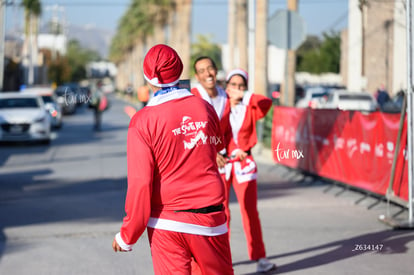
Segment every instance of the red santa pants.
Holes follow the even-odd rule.
[[[234,169],[232,169],[231,176],[227,181],[222,173],[222,178],[226,185],[225,192],[225,200],[224,205],[227,218],[227,223],[229,230],[229,236],[230,234],[230,220],[229,199],[230,189],[232,185],[238,200],[242,217],[242,221],[247,243],[248,253],[250,260],[257,260],[266,257],[265,248],[262,235],[261,224],[257,207],[257,180],[252,180],[244,182],[238,182],[234,173]]]
[[[233,271],[230,247],[227,233],[217,236],[206,236],[176,232],[165,230],[151,228],[147,228],[151,249],[154,271],[155,275],[177,275],[175,274],[185,275],[194,273],[209,275],[233,275]]]

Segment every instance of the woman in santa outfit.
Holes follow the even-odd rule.
[[[257,272],[266,272],[276,268],[276,265],[268,261],[266,257],[265,247],[262,236],[261,225],[257,208],[257,166],[251,154],[251,150],[257,142],[256,126],[256,122],[267,114],[272,105],[272,100],[262,95],[246,91],[248,86],[248,76],[247,72],[241,69],[235,69],[230,72],[226,79],[227,84],[226,89],[229,99],[231,108],[230,117],[230,122],[232,134],[232,138],[226,150],[230,156],[230,160],[226,166],[226,176],[225,180],[226,190],[225,210],[227,217],[228,227],[230,223],[229,198],[230,185],[232,185],[240,205],[244,230],[247,242],[249,256],[251,260],[257,260]]]
[[[144,76],[154,95],[145,107],[136,113],[131,120],[128,131],[127,150],[128,187],[125,205],[126,214],[120,232],[116,235],[112,245],[114,251],[129,251],[147,228],[155,274],[191,274],[194,261],[202,274],[233,274],[231,255],[225,214],[223,206],[224,198],[224,187],[217,168],[216,153],[224,147],[219,120],[213,107],[204,100],[194,96],[187,89],[181,89],[177,86],[183,67],[182,63],[175,50],[165,45],[156,45],[150,49],[145,57],[143,66]]]

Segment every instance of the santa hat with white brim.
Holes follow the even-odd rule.
[[[248,74],[245,70],[238,68],[239,69],[235,69],[229,72],[226,78],[226,82],[229,82],[231,78],[235,75],[239,75],[243,77],[245,80],[247,85],[248,83]]]
[[[171,87],[176,85],[179,81],[181,74],[183,70],[183,65],[181,60],[176,51],[172,48],[163,44],[159,44],[154,46],[149,50],[144,59],[143,66],[144,77],[148,82],[154,86],[163,88],[164,87]]]

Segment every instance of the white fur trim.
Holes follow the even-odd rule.
[[[206,236],[216,236],[224,234],[228,232],[227,224],[225,223],[221,225],[215,227],[211,227],[192,224],[165,219],[157,218],[150,217],[149,221],[147,226],[152,228],[165,230],[184,233],[199,235]]]
[[[246,112],[247,108],[247,106],[241,103],[240,103],[235,106],[231,108],[230,118],[230,122],[233,138],[235,144],[238,144],[238,134],[242,126],[245,119]]]
[[[118,244],[123,250],[130,251],[132,250],[132,245],[129,245],[124,242],[120,234],[120,232],[116,234],[115,239]]]
[[[221,119],[223,115],[226,103],[227,97],[227,95],[225,91],[219,87],[217,85],[216,88],[218,93],[216,97],[220,98],[219,99],[218,106],[214,105],[212,100],[205,89],[203,88],[201,84],[197,84],[196,87],[200,94],[202,98],[212,105],[216,111],[217,115],[218,115],[219,119]]]
[[[246,91],[244,94],[242,102],[242,104],[247,105],[249,105],[251,98],[253,94],[254,93]]]
[[[241,75],[246,81],[247,84],[248,80],[248,76],[246,72],[246,71],[239,69],[235,69],[231,71],[230,72],[227,76],[226,78],[226,82],[228,82],[231,78],[232,76],[237,75]]]
[[[150,99],[147,105],[148,106],[155,106],[172,100],[189,96],[194,96],[186,89],[177,89],[179,90],[174,90],[167,93],[155,96]]]
[[[175,85],[179,82],[179,77],[176,81],[169,83],[165,83],[163,84],[159,83],[159,81],[157,77],[150,79],[144,74],[144,76],[145,80],[149,82],[151,84],[157,87],[162,87],[160,88],[167,87],[171,87]]]

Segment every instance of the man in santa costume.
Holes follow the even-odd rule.
[[[229,122],[230,106],[228,96],[223,88],[217,85],[217,75],[218,69],[213,59],[207,56],[198,57],[194,63],[195,78],[199,83],[190,90],[195,95],[202,98],[213,106],[220,120],[220,124],[224,135],[224,140],[227,145],[231,138],[231,131]],[[226,157],[226,151],[224,148],[217,156],[217,163],[222,173],[224,173],[224,167],[227,162]]]
[[[151,250],[155,274],[191,274],[192,262],[197,264],[202,274],[233,274],[231,255],[225,214],[223,206],[224,196],[224,187],[217,168],[216,153],[224,147],[219,121],[213,107],[205,101],[192,95],[189,91],[178,87],[179,78],[182,72],[183,65],[175,50],[165,45],[156,45],[150,49],[145,57],[143,66],[144,76],[154,94],[146,106],[135,114],[129,125],[127,145],[128,187],[125,205],[126,214],[120,232],[116,235],[112,246],[115,251],[130,251],[143,232],[147,229]]]
[[[248,253],[251,260],[257,260],[257,272],[266,272],[273,269],[276,269],[276,265],[268,261],[266,257],[265,247],[262,236],[261,225],[257,208],[257,166],[250,151],[257,144],[256,122],[267,114],[272,105],[272,101],[268,97],[247,91],[248,83],[248,73],[240,68],[230,71],[226,78],[226,91],[229,96],[231,110],[230,115],[230,122],[232,134],[232,138],[228,146],[227,151],[231,159],[226,166],[226,176],[225,180],[226,188],[226,197],[225,206],[228,225],[230,225],[229,196],[230,185],[232,185],[237,197],[239,203],[242,216],[242,220],[248,248]]]

